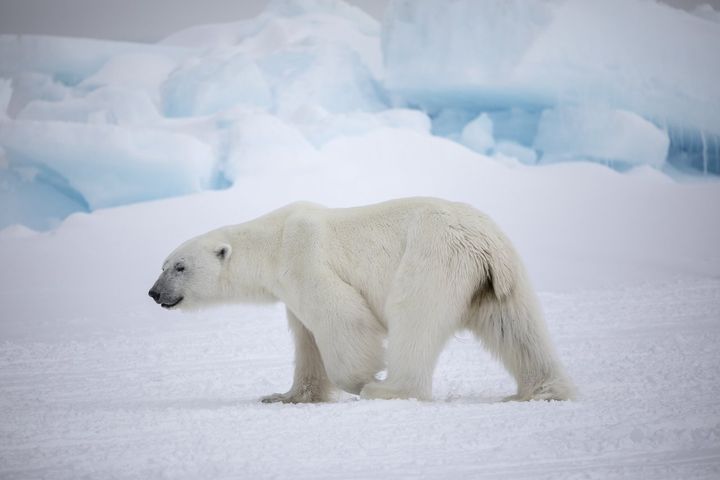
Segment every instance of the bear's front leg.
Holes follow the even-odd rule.
[[[295,366],[294,381],[290,390],[285,393],[275,393],[261,398],[262,403],[312,403],[328,401],[332,387],[329,381],[313,335],[297,318],[291,311],[287,309],[287,316],[290,329],[294,336],[295,350]]]

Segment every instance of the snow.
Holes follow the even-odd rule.
[[[717,478],[720,474],[720,387],[717,346],[720,341],[720,182],[696,173],[720,171],[717,89],[707,79],[717,73],[717,25],[708,6],[689,14],[649,1],[621,2],[470,2],[394,2],[382,26],[356,8],[330,0],[274,2],[257,19],[181,31],[156,45],[40,37],[0,37],[0,77],[0,113],[0,478],[570,478]],[[307,200],[342,208],[417,194],[468,202],[491,215],[516,244],[540,297],[554,342],[581,395],[575,402],[500,403],[515,388],[509,375],[465,332],[451,340],[435,372],[434,401],[364,401],[346,393],[323,405],[265,405],[258,397],[290,388],[293,350],[281,307],[239,306],[185,314],[159,309],[147,295],[165,256],[183,240],[216,227],[245,221],[292,201]]]
[[[717,320],[712,317],[720,307],[718,281],[703,282],[678,284],[614,291],[543,295],[542,299],[572,376],[583,386],[583,399],[570,403],[502,403],[498,400],[513,387],[508,377],[475,343],[464,336],[451,341],[438,366],[435,402],[342,400],[337,403],[306,406],[260,404],[258,396],[287,388],[292,374],[291,347],[281,310],[248,308],[190,319],[159,314],[138,319],[154,325],[122,334],[51,343],[7,344],[0,352],[2,382],[1,471],[4,478],[76,478],[82,476],[124,478],[427,478],[714,478],[720,468],[717,393]],[[683,313],[671,319],[665,317],[668,310]]]

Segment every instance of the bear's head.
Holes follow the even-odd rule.
[[[162,266],[162,272],[157,280],[148,293],[161,306],[168,309],[176,308],[191,309],[223,301],[225,288],[232,251],[232,246],[214,235],[206,235],[191,240],[183,244],[170,254]]]

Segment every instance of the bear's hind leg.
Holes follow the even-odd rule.
[[[288,392],[272,394],[261,398],[263,403],[310,403],[328,401],[332,386],[328,379],[325,368],[313,335],[297,318],[291,311],[287,310],[288,325],[293,334],[295,347],[295,369],[293,385]]]
[[[478,298],[477,315],[468,325],[489,351],[496,356],[517,381],[517,394],[505,398],[505,401],[550,400],[563,400],[572,399],[574,395],[574,388],[566,376],[553,348],[541,313],[535,297],[528,285],[519,282],[515,289],[505,298],[499,299],[490,291],[484,293]]]

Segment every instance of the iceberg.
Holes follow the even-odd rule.
[[[465,125],[462,130],[460,139],[462,143],[477,152],[485,154],[491,150],[495,143],[493,135],[493,123],[487,113],[483,113],[476,118]]]
[[[492,117],[514,111],[529,112],[525,120],[535,119],[522,128],[525,134],[537,129],[541,113],[558,107],[578,105],[583,109],[599,105],[605,108],[634,113],[666,132],[670,140],[667,158],[673,164],[694,167],[705,172],[720,173],[720,159],[714,149],[720,134],[720,89],[716,86],[720,73],[720,56],[716,53],[720,40],[720,25],[712,8],[706,5],[691,14],[660,3],[640,0],[610,0],[602,2],[587,0],[500,0],[444,2],[397,0],[390,3],[383,25],[383,52],[386,69],[385,84],[395,105],[421,108],[442,126],[446,125],[447,111],[465,111],[468,121],[485,112]],[[532,148],[536,140],[529,135],[522,139],[509,139]],[[570,160],[574,157],[566,145],[562,153]],[[661,163],[652,154],[650,164],[657,166]],[[507,136],[496,130],[496,140]],[[578,151],[576,157],[585,157],[588,152]],[[463,129],[456,126],[449,136]],[[644,163],[644,159],[634,159],[632,163]],[[593,154],[604,154],[596,148]]]
[[[213,148],[192,136],[140,128],[135,129],[110,125],[41,121],[12,120],[0,122],[0,142],[8,159],[6,169],[18,173],[25,171],[42,173],[24,178],[29,183],[44,183],[44,187],[54,187],[58,193],[76,200],[88,210],[103,208],[200,191],[212,186],[215,166]]]
[[[240,177],[268,170],[291,172],[310,164],[316,147],[338,135],[357,134],[387,126],[421,128],[427,118],[423,113],[389,110],[379,78],[382,69],[379,23],[358,9],[339,1],[296,0],[271,2],[257,18],[221,25],[195,27],[175,34],[156,44],[35,36],[0,35],[0,145],[3,161],[0,165],[0,198],[7,207],[0,218],[0,228],[17,223],[41,229],[50,228],[68,214],[225,187]],[[309,110],[323,113],[308,117]]]
[[[209,55],[188,60],[186,64],[171,73],[161,88],[161,93],[164,115],[170,117],[183,117],[211,115],[239,105],[271,108],[273,99],[269,86],[262,73],[254,61],[241,54],[229,55]]]
[[[539,121],[537,134],[533,145],[536,150],[542,152],[542,161],[547,163],[569,159],[583,159],[608,162],[620,166],[641,165],[662,166],[667,156],[670,142],[667,132],[633,112],[597,107],[581,107],[564,106],[544,111]]]

